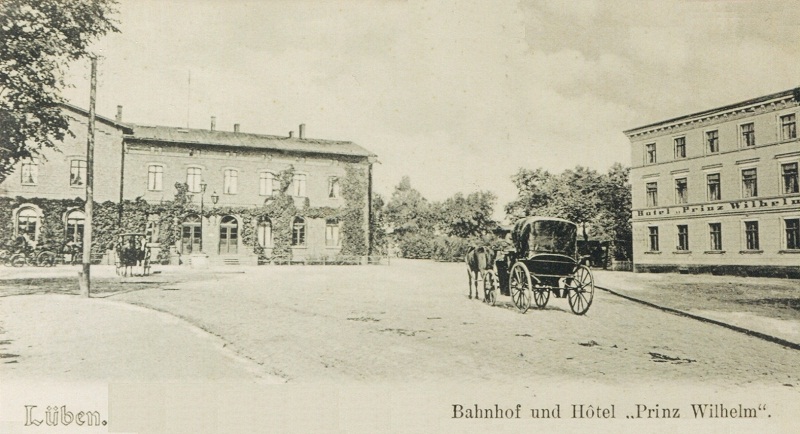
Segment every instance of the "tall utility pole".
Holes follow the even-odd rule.
[[[83,247],[82,270],[79,276],[79,284],[81,296],[90,297],[90,273],[91,259],[93,200],[93,160],[95,136],[95,113],[97,60],[95,56],[91,56],[91,75],[89,113],[86,164],[86,189],[85,218],[83,238]]]

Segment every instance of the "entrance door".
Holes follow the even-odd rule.
[[[189,216],[182,225],[182,254],[190,254],[193,252],[201,252],[201,224],[198,216]]]
[[[238,224],[236,220],[233,216],[226,216],[221,220],[220,227],[219,254],[236,254],[238,251]]]

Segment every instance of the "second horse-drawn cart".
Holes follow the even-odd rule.
[[[576,241],[577,227],[574,223],[562,219],[546,217],[527,217],[517,221],[512,231],[513,250],[499,257],[495,263],[497,276],[488,276],[484,281],[484,297],[489,302],[494,303],[498,285],[502,294],[511,296],[513,304],[523,313],[527,311],[533,302],[538,308],[544,308],[547,304],[551,294],[558,298],[567,298],[570,308],[575,314],[582,315],[587,312],[593,300],[594,288],[593,276],[589,268],[581,264],[577,256]]]
[[[144,276],[149,275],[151,267],[150,261],[151,255],[150,243],[147,240],[149,235],[141,233],[126,233],[120,235],[115,245],[116,257],[116,269],[117,275],[122,276],[134,275],[138,274]]]

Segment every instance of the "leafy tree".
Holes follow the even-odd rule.
[[[56,143],[63,140],[66,134],[70,134],[68,120],[58,105],[64,102],[61,92],[66,86],[63,78],[69,63],[90,56],[89,45],[107,32],[118,32],[113,16],[116,12],[116,0],[1,0],[0,5],[0,92],[0,182],[9,175],[15,163],[21,159],[39,156],[44,148],[58,149]]]
[[[496,224],[492,217],[496,197],[492,192],[484,191],[472,192],[466,198],[462,193],[458,193],[435,206],[436,210],[436,215],[440,228],[445,234],[462,238],[478,237],[489,232]]]
[[[518,188],[520,197],[506,206],[507,213],[515,217],[521,217],[529,215],[545,215],[564,218],[582,226],[586,238],[586,223],[591,223],[598,214],[600,202],[597,192],[602,176],[594,170],[579,166],[572,170],[566,170],[558,175],[553,175],[546,171],[539,169],[532,171],[521,169],[513,179]]]
[[[371,237],[373,248],[375,251],[381,254],[385,254],[387,250],[387,245],[385,225],[385,211],[386,205],[383,196],[377,193],[374,193],[372,199],[372,205],[370,227]]]
[[[532,171],[524,168],[520,168],[517,174],[511,177],[518,190],[518,198],[506,205],[505,209],[508,216],[516,219],[535,214],[547,208],[551,200],[552,196],[551,192],[555,187],[553,184],[557,182],[556,177],[549,172],[540,168],[538,168]]]
[[[539,215],[565,218],[580,225],[583,230],[583,236],[613,242],[615,257],[625,257],[624,252],[629,249],[631,237],[631,192],[628,180],[629,169],[616,162],[605,174],[581,166],[566,170],[560,174],[553,174],[541,169],[530,170],[522,168],[512,179],[518,189],[518,198],[506,206],[506,213],[511,217],[518,218],[531,215]]]
[[[420,192],[411,187],[410,178],[405,176],[396,187],[386,207],[385,216],[386,221],[392,229],[396,238],[400,238],[409,233],[432,232],[433,228],[433,222],[430,203],[424,198]]]
[[[629,182],[629,176],[630,168],[623,166],[619,163],[615,163],[603,178],[603,182],[598,187],[597,192],[601,206],[593,227],[597,238],[612,241],[613,257],[628,259],[632,257],[632,234],[631,217],[632,213],[631,194],[631,186]]]

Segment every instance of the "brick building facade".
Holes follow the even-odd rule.
[[[356,185],[356,196],[364,199],[357,204],[357,220],[362,227],[357,231],[358,242],[370,249],[369,230],[373,154],[354,143],[306,138],[301,124],[298,137],[241,133],[237,124],[233,132],[215,130],[213,119],[209,130],[126,124],[121,122],[121,108],[116,120],[98,116],[96,126],[94,195],[97,202],[111,201],[122,205],[140,200],[155,204],[176,199],[176,183],[188,186],[188,198],[196,212],[183,215],[178,223],[180,234],[175,244],[161,247],[183,257],[200,253],[214,261],[255,263],[258,254],[271,257],[276,231],[291,231],[291,253],[294,258],[337,256],[342,249],[342,240],[348,238],[338,217],[355,206],[344,198],[343,187],[354,174],[367,181]],[[33,202],[26,204],[25,198],[50,199],[54,200],[84,198],[85,190],[87,112],[74,106],[65,106],[73,135],[60,145],[60,152],[50,151],[37,160],[20,162],[13,173],[0,186],[0,197],[22,197],[11,213],[14,224],[14,237],[26,232],[35,243],[41,238],[43,210]],[[281,193],[280,176],[290,171],[292,178],[285,195],[289,195],[299,214],[286,223],[287,228],[276,227],[267,215],[258,213]],[[70,239],[82,232],[82,210],[72,209],[59,216]]]
[[[793,89],[625,131],[632,144],[632,167],[630,176],[632,187],[634,271],[679,271],[800,277],[800,190],[798,186],[798,167],[800,163],[800,145],[797,134],[797,119],[800,114],[800,89]]]

